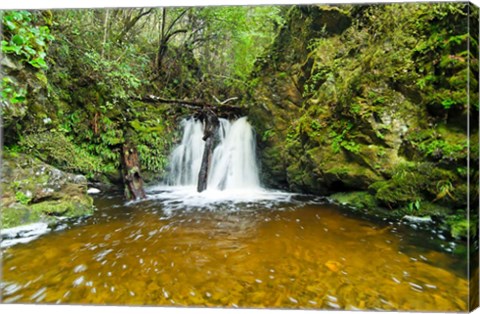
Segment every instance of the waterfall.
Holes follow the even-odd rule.
[[[260,188],[255,152],[255,138],[253,130],[245,116],[233,122],[221,118],[216,137],[216,146],[213,152],[208,179],[208,190],[256,189]],[[174,150],[170,158],[170,171],[167,181],[170,186],[197,186],[199,172],[203,154],[205,143],[202,139],[203,135],[203,122],[191,118],[182,121],[183,136],[181,142]]]

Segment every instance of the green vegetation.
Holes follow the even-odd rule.
[[[36,68],[46,70],[48,67],[45,58],[48,45],[54,38],[50,33],[50,28],[46,25],[39,26],[34,24],[40,17],[33,14],[27,11],[7,11],[3,16],[3,24],[9,36],[1,41],[1,51],[6,54],[14,54],[19,57],[20,63],[27,63]],[[48,23],[47,17],[44,17],[44,22]]]
[[[208,7],[204,8],[182,8],[28,11],[8,11],[3,14],[2,51],[7,58],[2,80],[2,108],[6,127],[5,140],[6,150],[15,147],[17,151],[31,154],[66,171],[84,174],[91,179],[106,182],[119,180],[120,157],[119,149],[123,143],[130,141],[136,145],[140,154],[141,165],[147,179],[157,179],[163,175],[179,118],[189,112],[183,108],[167,105],[146,103],[141,100],[151,94],[165,98],[203,99],[214,104],[214,96],[222,100],[234,96],[243,96],[250,85],[246,82],[256,59],[273,40],[276,29],[284,22],[278,7]]]
[[[57,132],[43,132],[45,133],[30,134],[24,137],[19,143],[23,151],[35,156],[48,163],[70,172],[88,174],[90,178],[97,172],[99,172],[101,165],[98,159],[91,155],[80,147],[73,144],[61,133]]]
[[[151,101],[150,94],[166,99],[205,101],[212,105],[235,96],[239,98],[230,104],[245,107],[258,135],[262,177],[268,185],[303,192],[334,195],[358,208],[381,207],[396,215],[426,215],[444,217],[454,237],[464,237],[467,229],[465,213],[457,209],[467,207],[467,177],[478,178],[477,169],[469,172],[467,166],[478,162],[478,136],[467,140],[466,119],[470,113],[473,135],[478,129],[478,34],[468,27],[468,4],[464,3],[386,4],[388,5],[215,7],[37,11],[8,11],[3,14],[1,103],[5,129],[5,150],[13,156],[26,153],[68,172],[85,175],[88,179],[105,183],[120,182],[120,150],[125,143],[132,143],[139,151],[142,175],[148,180],[159,180],[165,174],[172,145],[179,139],[178,124],[181,118],[195,111],[184,106]],[[32,206],[32,201],[19,180],[10,197],[18,206]],[[472,18],[478,18],[478,11],[472,10]]]
[[[3,32],[1,40],[1,52],[4,57],[2,61],[1,86],[0,102],[2,103],[1,112],[5,126],[8,128],[5,133],[7,139],[10,135],[10,130],[14,133],[22,127],[18,123],[18,119],[23,119],[39,95],[40,90],[39,86],[44,86],[46,81],[46,72],[48,68],[47,61],[47,52],[51,43],[55,39],[50,30],[51,21],[47,10],[44,14],[34,13],[26,11],[7,11],[2,14],[2,20]],[[10,71],[17,74],[12,76],[8,75]]]
[[[370,211],[375,209],[379,206],[376,200],[372,195],[367,192],[354,192],[350,193],[336,193],[330,196],[330,198],[339,203],[343,205],[349,205],[361,210]]]
[[[458,210],[455,215],[447,216],[446,222],[450,229],[452,237],[457,238],[461,237],[466,238],[468,233],[476,234],[477,230],[476,224],[469,222],[466,218],[466,212],[462,210]],[[468,230],[470,227],[470,231]]]
[[[291,9],[286,17],[287,25],[280,33],[267,60],[258,63],[256,78],[260,80],[253,98],[262,100],[250,110],[259,133],[268,130],[275,135],[262,143],[266,153],[262,161],[266,168],[273,164],[278,165],[270,172],[266,171],[265,177],[272,181],[280,182],[292,189],[321,194],[333,194],[333,198],[362,209],[362,197],[367,204],[372,197],[378,206],[385,208],[395,215],[429,215],[433,217],[447,217],[454,237],[465,237],[465,214],[454,209],[467,206],[467,164],[468,152],[466,122],[468,109],[473,117],[478,116],[478,59],[478,34],[468,28],[468,5],[461,3],[364,5],[330,7],[314,6],[307,10]],[[472,145],[471,164],[478,163],[476,140],[471,140]],[[474,118],[473,135],[477,132],[478,121]],[[468,77],[473,78],[470,82],[470,95],[467,95]],[[471,10],[472,18],[478,18],[478,11]],[[288,46],[292,53],[286,53],[280,48]],[[473,106],[467,108],[469,96]],[[275,155],[270,153],[276,145]],[[272,100],[271,93],[278,95]],[[289,126],[285,121],[294,121]]]
[[[31,198],[26,195],[21,191],[17,191],[15,195],[16,200],[23,205],[27,205],[31,200]]]

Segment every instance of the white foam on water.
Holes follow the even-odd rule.
[[[49,232],[51,230],[46,223],[38,222],[40,223],[35,223],[1,230],[0,235],[2,239],[0,243],[0,248],[4,248],[12,246],[18,244],[23,243],[27,243],[38,238],[39,236]]]
[[[268,201],[290,202],[291,198],[295,194],[284,192],[264,189],[260,188],[250,189],[246,188],[240,189],[227,189],[225,190],[211,189],[198,193],[195,186],[171,186],[160,185],[147,189],[147,199],[165,201],[166,204],[177,203],[189,207],[201,207],[215,204],[219,204],[229,202],[244,203]]]

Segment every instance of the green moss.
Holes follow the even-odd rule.
[[[39,133],[26,135],[22,140],[20,144],[26,152],[31,154],[46,162],[66,171],[92,175],[101,170],[101,160],[93,156],[80,147],[75,145],[66,138],[62,133],[56,132],[46,132],[44,133]]]
[[[347,176],[350,172],[351,174],[351,169],[348,167],[344,165],[340,166],[331,168],[326,171],[326,173],[336,176],[339,178],[345,176]]]
[[[92,198],[79,198],[73,197],[72,199],[68,199],[48,201],[38,203],[27,206],[20,204],[15,204],[9,207],[3,207],[1,211],[1,220],[3,228],[8,228],[40,221],[51,223],[56,221],[55,217],[61,216],[71,218],[92,215],[94,210]]]
[[[283,162],[282,161],[282,152],[280,148],[276,147],[270,147],[266,149],[265,148],[264,157],[264,162],[268,167],[269,171],[273,176],[277,176],[282,174],[285,170],[285,166]]]
[[[296,191],[300,191],[315,192],[315,187],[316,185],[311,175],[311,171],[305,170],[301,161],[294,163],[290,164],[287,169],[287,177],[288,183],[291,188]]]
[[[451,233],[452,237],[457,238],[461,238],[465,239],[469,236],[474,238],[478,232],[478,215],[472,215],[468,218],[466,211],[462,209],[459,209],[445,216],[444,225]]]
[[[471,236],[475,236],[478,232],[477,228],[477,224],[472,220],[468,220],[463,210],[459,210],[456,214],[448,216],[445,220],[446,224],[450,230],[452,237],[457,238],[462,238],[467,239],[469,231]]]
[[[459,220],[461,221],[456,221],[452,223],[451,224],[451,233],[452,237],[457,238],[467,238],[468,234],[469,223],[468,220]]]
[[[15,195],[16,200],[23,205],[27,205],[31,200],[31,198],[26,195],[22,192],[21,191],[17,191]]]
[[[368,210],[377,208],[379,206],[374,196],[366,192],[347,192],[345,193],[336,193],[330,196],[331,199],[340,204],[352,206],[359,209],[364,209]]]
[[[61,200],[47,201],[31,205],[30,209],[35,213],[39,215],[46,216],[51,216],[76,217],[90,215],[93,213],[93,201],[90,197],[88,200],[82,199],[83,200],[73,198],[75,199],[69,200]]]
[[[447,207],[431,202],[423,200],[420,204],[419,209],[419,214],[424,215],[426,215],[438,217],[443,217],[451,213],[451,209]]]
[[[2,181],[1,185],[2,195],[1,221],[4,228],[14,227],[20,225],[42,221],[47,222],[56,222],[56,216],[71,217],[77,217],[93,214],[93,199],[87,195],[87,182],[85,177],[63,172],[33,157],[23,154],[11,154],[7,152],[3,157],[2,172]]]
[[[404,185],[396,181],[378,181],[369,186],[369,190],[370,189],[375,191],[375,197],[384,205],[390,206],[400,204],[406,204],[410,202],[414,202],[420,198],[421,198],[415,188],[415,185]]]
[[[391,179],[376,182],[369,187],[370,190],[374,191],[376,198],[383,204],[390,207],[398,207],[407,206],[418,201],[427,200],[433,201],[440,205],[445,206],[456,204],[463,204],[467,199],[457,198],[455,194],[463,195],[466,191],[461,184],[457,182],[457,177],[454,171],[440,168],[432,163],[418,163],[406,162],[401,164],[394,169],[393,175]]]
[[[38,221],[38,216],[32,214],[30,210],[25,206],[19,205],[9,207],[2,207],[1,212],[1,220],[2,228],[9,228],[24,224],[27,224],[33,222]]]

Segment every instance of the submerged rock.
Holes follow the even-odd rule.
[[[1,182],[2,196],[2,211],[1,220],[3,228],[9,228],[38,222],[49,223],[55,222],[61,217],[73,218],[93,214],[93,200],[87,193],[87,180],[84,176],[64,172],[28,155],[6,152],[3,157]]]

